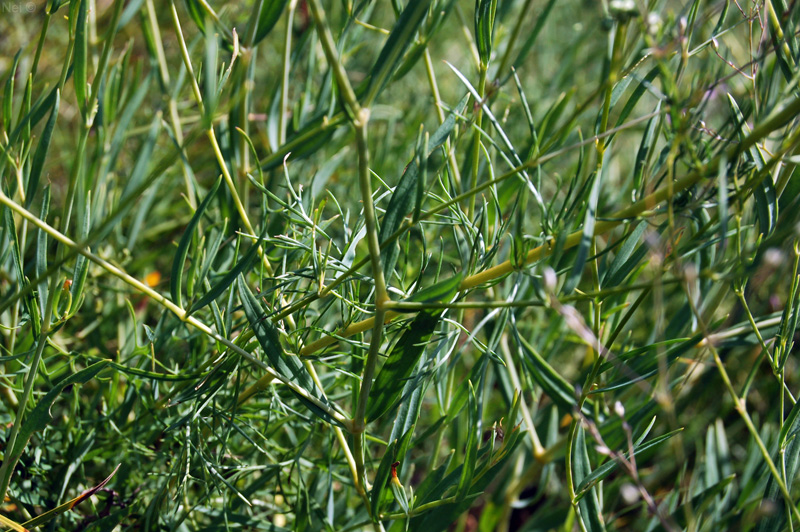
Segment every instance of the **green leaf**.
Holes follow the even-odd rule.
[[[611,264],[604,274],[601,284],[604,288],[614,287],[622,283],[630,272],[634,270],[647,254],[649,248],[644,244],[637,245],[648,226],[648,223],[639,223],[637,227],[630,233],[620,248]]]
[[[314,382],[298,356],[287,355],[282,348],[277,328],[267,316],[258,300],[249,289],[242,275],[237,275],[238,289],[245,314],[257,339],[269,361],[270,365],[283,377],[292,381],[316,397],[321,397]]]
[[[778,441],[779,448],[785,448],[790,439],[800,432],[800,402],[796,402],[793,406],[789,414],[782,424],[779,434]]]
[[[578,503],[580,511],[580,517],[587,531],[588,532],[596,532],[605,530],[599,499],[596,486],[588,487],[589,491]],[[575,482],[581,485],[585,480],[591,476],[592,472],[586,445],[584,427],[579,423],[576,434],[573,451],[573,473],[575,478]]]
[[[460,273],[416,292],[410,297],[404,300],[404,302],[430,303],[445,302],[449,302],[457,292],[464,274]]]
[[[4,131],[9,132],[12,126],[13,110],[13,99],[15,79],[17,74],[17,70],[22,49],[19,49],[15,55],[12,65],[8,72],[8,77],[6,81],[4,93],[2,122]]]
[[[37,235],[35,273],[37,278],[43,278],[47,268],[47,233],[43,230],[39,229]],[[45,309],[47,300],[48,290],[47,280],[45,278],[37,287],[38,296],[40,309]],[[44,191],[39,219],[46,221],[49,209],[50,201],[50,188],[48,185]]]
[[[181,292],[182,280],[184,264],[187,256],[194,232],[205,211],[215,196],[223,179],[221,175],[211,188],[208,193],[195,212],[185,230],[179,242],[173,262],[170,283],[170,291],[172,299],[177,305],[182,307]]]
[[[698,494],[693,496],[690,501],[687,501],[679,506],[669,517],[680,527],[683,528],[687,526],[687,504],[691,511],[695,515],[702,515],[714,503],[717,496],[723,493],[736,478],[736,475],[729,475],[713,485],[706,488]],[[763,523],[767,519],[762,519],[759,524]],[[771,529],[776,531],[782,529]]]
[[[380,513],[385,489],[391,478],[391,466],[396,460],[396,449],[398,440],[394,439],[390,443],[386,449],[378,467],[372,489],[370,493],[370,502],[372,511],[373,521],[377,521],[377,517]]]
[[[575,489],[575,502],[580,501],[590,490],[594,486],[607,477],[619,467],[619,463],[613,458],[587,475],[583,479]],[[634,446],[634,456],[639,457],[636,462],[640,463],[641,455],[670,439],[682,431],[684,429],[680,428],[655,438],[641,445]],[[631,458],[630,451],[624,453],[624,457],[628,460]]]
[[[618,371],[626,376],[612,382],[604,387],[591,391],[592,394],[596,394],[623,388],[640,381],[644,380],[657,374],[659,370],[670,366],[681,356],[688,351],[695,348],[704,336],[703,332],[699,332],[692,337],[667,350],[666,352],[659,356],[651,356],[639,357],[629,364],[626,364]]]
[[[79,504],[90,498],[108,484],[108,482],[112,479],[119,469],[121,465],[117,465],[110,475],[98,484],[84,491],[76,497],[68,501],[63,503],[52,509],[44,512],[36,517],[24,523],[24,526],[34,528],[48,522],[60,515],[72,509]]]
[[[563,287],[562,293],[566,295],[570,294],[577,286],[584,270],[589,253],[594,237],[594,231],[600,188],[604,172],[600,172],[595,174],[591,191],[588,200],[584,221],[582,235],[578,247],[575,261],[568,277]]]
[[[252,244],[250,249],[247,253],[222,279],[212,286],[210,290],[199,300],[192,304],[186,314],[187,317],[209,304],[232,285],[242,272],[246,271],[257,257],[257,250],[264,235],[263,234]]]
[[[419,175],[420,169],[415,158],[406,166],[398,184],[393,192],[380,225],[379,240],[382,244],[400,228],[403,220],[414,208],[415,203],[421,193]],[[452,133],[456,126],[457,114],[461,114],[466,106],[469,98],[468,94],[463,97],[441,125],[434,132],[428,140],[428,152],[425,158],[426,164],[430,164],[433,154],[447,139]],[[385,247],[382,253],[382,260],[384,267],[384,273],[388,276],[393,269],[399,253],[398,245],[394,243]]]
[[[5,486],[13,471],[6,470],[7,464],[16,464],[34,433],[43,431],[51,422],[53,418],[50,411],[57,398],[67,386],[79,385],[84,384],[95,377],[102,370],[107,367],[107,361],[101,361],[68,376],[57,383],[37,404],[25,417],[13,449],[7,450],[3,462],[3,467],[0,471],[0,476]]]
[[[374,382],[368,399],[367,418],[369,422],[376,420],[395,406],[409,377],[416,366],[440,320],[443,311],[436,312],[420,312],[408,326],[400,338],[395,344],[385,363],[380,370]]]
[[[212,23],[213,31],[219,32],[219,35],[222,39],[227,49],[231,50],[233,41],[232,33],[228,28],[215,22],[220,17],[214,12],[213,15],[207,11],[213,11],[212,7],[204,0],[202,1],[194,0],[184,0],[190,16],[202,33],[206,34],[208,29],[206,23],[207,20]]]
[[[515,329],[514,334],[523,356],[523,361],[531,376],[549,398],[565,412],[571,412],[577,407],[577,394],[573,386],[556,371],[525,339],[521,337]],[[584,411],[591,416],[590,400],[584,404]]]
[[[493,39],[494,25],[497,6],[497,0],[476,0],[475,9],[475,34],[480,60],[483,65],[488,65],[493,47]]]
[[[468,381],[469,388],[468,411],[469,415],[468,426],[468,436],[466,445],[464,463],[458,485],[456,491],[456,500],[460,502],[464,500],[470,492],[470,488],[473,480],[480,441],[479,428],[480,414],[472,382]]]
[[[69,314],[75,311],[81,303],[81,299],[85,286],[88,271],[89,261],[84,255],[78,254],[73,272],[71,291],[72,297],[72,303],[68,312]],[[88,192],[83,203],[83,217],[79,232],[79,242],[85,241],[88,236],[91,224],[91,196]]]
[[[401,400],[389,440],[394,440],[402,438],[411,431],[412,432],[419,417],[423,398],[427,384],[422,374],[424,367],[424,362],[421,358],[416,369],[417,371],[416,378],[408,379],[405,384],[401,396]]]
[[[26,193],[25,205],[26,209],[30,206],[37,191],[45,160],[48,153],[52,136],[57,119],[60,103],[60,91],[56,90],[55,97],[50,115],[33,156],[29,178],[25,189]]]
[[[18,235],[12,212],[9,208],[3,207],[5,231],[10,235],[12,259],[19,289],[24,289],[30,284],[24,274],[24,270]],[[38,337],[41,330],[41,324],[39,308],[35,298],[29,293],[23,297],[23,302],[33,328],[34,336]]]
[[[754,189],[753,193],[756,203],[756,207],[760,230],[765,236],[770,236],[774,231],[776,227],[778,216],[778,209],[777,196],[772,179],[772,175],[767,175],[761,183]]]
[[[269,34],[279,20],[288,0],[263,0],[263,4],[259,16],[254,43],[257,44]]]
[[[73,82],[79,109],[85,118],[88,111],[87,107],[88,55],[87,6],[89,0],[79,0],[80,3],[77,14],[75,41]]]
[[[644,135],[642,136],[634,165],[633,176],[633,189],[638,194],[640,193],[645,173],[651,157],[655,152],[657,143],[659,139],[658,134],[662,126],[662,119],[661,115],[657,115],[648,120]],[[655,109],[660,111],[661,102],[660,101]]]
[[[424,19],[431,4],[431,0],[418,0],[413,2],[409,2],[397,20],[370,73],[370,80],[362,106],[370,107],[393,74],[405,52],[414,40],[414,36]]]

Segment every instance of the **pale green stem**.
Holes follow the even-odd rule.
[[[430,85],[438,120],[441,125],[446,119],[444,112],[433,65],[428,46],[426,45],[423,58],[425,62],[427,77]],[[452,173],[453,179],[457,187],[461,187],[461,178],[458,163],[455,156],[455,152],[451,146],[450,138],[448,137],[445,141],[444,147],[448,157],[449,163],[449,168]]]
[[[607,219],[596,222],[594,235],[604,234],[633,218],[647,213],[675,194],[689,188],[699,182],[711,171],[716,172],[721,157],[715,157],[708,164],[667,186],[652,193],[627,207],[613,213]],[[737,145],[732,146],[724,156],[728,160],[732,160],[774,131],[800,112],[800,97],[794,95],[787,104],[773,112],[770,116],[752,130],[750,134]],[[509,260],[465,278],[458,287],[462,292],[499,278],[512,272],[516,266]],[[525,257],[524,263],[529,264],[537,261],[551,253],[555,238],[546,243],[530,250]],[[338,336],[346,337],[371,329],[375,323],[372,317],[356,323],[336,332]],[[516,174],[522,169],[539,165],[565,152],[566,148],[526,163],[493,181],[497,182]],[[301,351],[301,355],[308,355],[337,342],[335,337],[327,336],[309,344]],[[578,245],[582,237],[582,231],[577,231],[567,236],[564,242],[563,251]],[[446,203],[451,205],[476,192],[472,190]],[[594,142],[599,138],[616,132],[621,128],[614,128],[602,135],[580,143]],[[386,319],[391,319],[402,314],[387,311]],[[443,204],[429,213],[440,212],[447,207]],[[782,157],[785,149],[775,154],[778,158]],[[479,188],[490,187],[490,183],[482,183]],[[632,125],[633,121],[624,127]]]
[[[796,507],[784,481],[773,460],[757,429],[754,425],[747,410],[745,400],[740,398],[736,392],[715,345],[712,341],[707,341],[706,345],[711,352],[726,389],[734,402],[735,408],[741,417],[759,449],[769,469],[772,476],[783,496],[787,505],[796,521],[800,522],[800,510]],[[696,307],[691,294],[687,299],[693,313],[697,319],[705,337],[710,339],[707,327]],[[688,286],[684,286],[685,292],[689,294]]]
[[[168,108],[170,120],[174,136],[178,146],[183,146],[183,134],[177,109],[177,103],[174,98],[170,89],[170,78],[169,69],[166,60],[160,30],[153,3],[153,0],[146,0],[146,7],[149,24],[155,46],[156,57],[165,90],[168,100]],[[190,206],[194,211],[197,206],[195,190],[191,182],[191,177],[185,164],[181,164],[181,167],[188,200]]]
[[[206,134],[210,142],[235,206],[246,230],[252,234],[257,234],[253,228],[246,210],[239,196],[237,189],[218,144],[213,125],[209,125]],[[203,115],[203,100],[192,66],[187,47],[183,35],[174,1],[170,2],[172,19],[184,64],[191,80],[192,89],[198,105]],[[273,269],[267,256],[259,244],[257,251],[268,274],[273,274]]]

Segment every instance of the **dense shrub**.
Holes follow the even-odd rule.
[[[2,447],[0,524],[12,529],[199,531],[236,530],[780,530],[800,525],[794,480],[800,462],[798,368],[793,342],[800,314],[798,216],[800,148],[797,27],[800,13],[795,0],[563,0],[256,1],[238,2],[135,0],[7,1],[0,16],[2,92],[0,280]]]

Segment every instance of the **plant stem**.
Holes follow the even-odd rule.
[[[205,132],[213,149],[216,159],[226,183],[237,211],[246,230],[252,234],[257,234],[251,224],[246,210],[241,200],[236,187],[218,143],[212,122],[211,122]],[[192,89],[201,114],[205,114],[202,96],[196,79],[183,34],[174,1],[172,0],[170,4],[173,25],[180,48],[183,61],[191,80]],[[257,252],[267,273],[272,275],[274,271],[267,256],[259,244]],[[233,56],[231,61],[236,60]]]
[[[774,463],[767,448],[752,421],[747,410],[745,400],[739,397],[736,392],[719,354],[713,342],[707,341],[705,345],[711,352],[716,366],[727,391],[734,403],[736,411],[741,417],[759,449],[769,469],[772,476],[783,496],[787,505],[796,521],[800,522],[800,511],[795,505],[792,497],[783,478]],[[685,283],[684,290],[688,295],[687,300],[700,326],[704,336],[708,339],[710,336],[707,327],[690,294],[689,287]]]
[[[50,324],[52,313],[54,295],[57,289],[57,277],[54,276],[51,281],[44,311],[42,318],[41,330],[32,362],[26,377],[22,396],[19,401],[17,413],[5,449],[5,453],[0,472],[0,498],[4,501],[13,472],[21,455],[15,448],[27,406],[32,394],[33,384],[36,379],[41,361],[44,348],[47,344],[46,339],[50,332]],[[0,195],[5,196],[1,191]]]

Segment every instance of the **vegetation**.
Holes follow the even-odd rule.
[[[0,524],[7,529],[187,531],[286,530],[564,530],[793,530],[800,525],[798,361],[792,346],[800,316],[800,177],[799,9],[795,0],[530,0],[254,1],[58,0],[24,3],[2,2],[2,93],[0,267],[0,450]]]

